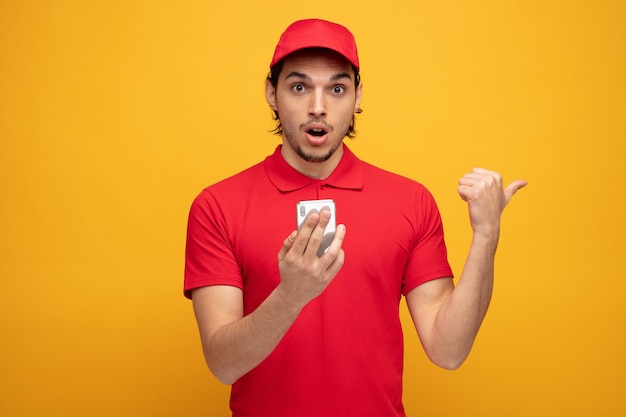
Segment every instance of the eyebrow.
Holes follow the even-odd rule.
[[[310,78],[307,74],[296,71],[291,71],[284,79],[288,79],[292,77],[299,78],[305,80],[311,79]],[[352,79],[352,77],[349,73],[345,72],[343,73],[337,73],[330,77],[330,81],[335,81],[346,78],[351,79]]]

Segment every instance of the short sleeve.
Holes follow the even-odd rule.
[[[228,285],[243,288],[242,275],[234,254],[232,239],[223,213],[218,203],[209,190],[205,189],[192,203],[189,214],[187,232],[185,257],[184,294],[187,298],[191,298],[191,290],[204,286],[215,285]]]
[[[444,238],[443,226],[440,214],[433,196],[424,188],[418,197],[415,229],[417,232],[415,244],[411,251],[405,270],[402,292],[405,295],[416,287],[431,280],[453,276],[452,270],[447,259],[447,251]]]

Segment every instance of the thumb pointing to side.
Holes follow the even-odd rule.
[[[520,189],[524,187],[528,184],[527,181],[523,180],[516,180],[512,182],[504,189],[505,202],[505,206],[506,206],[515,193]]]

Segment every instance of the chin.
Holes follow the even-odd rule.
[[[295,149],[296,153],[304,160],[308,162],[317,163],[321,163],[326,161],[330,159],[341,145],[342,141],[335,143],[329,150],[326,146],[322,149],[313,148],[309,150],[299,146]]]
[[[321,163],[327,161],[333,155],[332,151],[324,154],[320,153],[309,153],[304,151],[299,147],[296,151],[299,156],[304,160],[308,162],[317,163]]]

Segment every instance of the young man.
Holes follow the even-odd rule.
[[[360,161],[342,142],[353,129],[354,114],[359,111],[362,92],[356,43],[347,28],[324,20],[312,19],[295,22],[283,32],[275,51],[264,93],[279,122],[282,144],[264,161],[232,177],[206,188],[194,201],[189,218],[184,293],[192,299],[207,364],[216,377],[232,386],[231,407],[234,416],[316,416],[404,416],[402,401],[403,340],[398,305],[403,294],[426,353],[434,363],[450,370],[459,367],[468,354],[491,299],[494,258],[499,235],[500,214],[511,197],[525,182],[515,181],[504,190],[499,174],[478,168],[460,179],[458,193],[468,203],[473,237],[466,264],[455,288],[447,258],[440,217],[433,198],[422,185]],[[328,250],[318,258],[318,250],[331,215],[327,209],[312,213],[299,231],[294,230],[297,201],[329,198],[336,202],[336,234]]]

